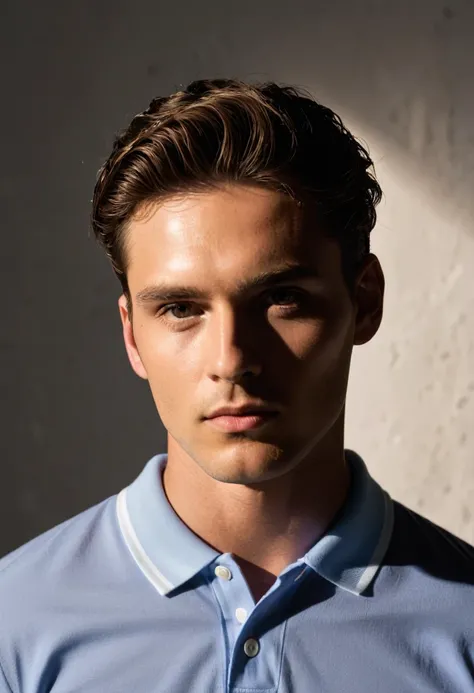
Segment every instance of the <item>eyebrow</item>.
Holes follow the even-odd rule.
[[[293,265],[279,268],[275,270],[262,272],[250,279],[243,280],[238,283],[238,293],[244,293],[259,288],[263,288],[280,284],[285,282],[311,279],[314,280],[321,280],[320,276],[315,268],[301,265]],[[159,284],[146,287],[138,292],[135,297],[137,304],[142,305],[164,301],[189,300],[199,298],[206,298],[206,292],[197,287],[182,285],[184,286],[171,286],[167,284]]]

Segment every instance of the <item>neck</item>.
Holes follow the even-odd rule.
[[[232,554],[241,567],[248,581],[254,584],[253,594],[264,593],[267,587],[284,568],[302,556],[324,533],[344,502],[349,487],[349,472],[345,461],[342,436],[333,435],[320,443],[292,470],[281,476],[257,485],[248,486],[217,481],[204,472],[194,460],[170,437],[168,444],[168,459],[163,476],[164,488],[169,501],[176,513],[191,530],[219,552]]]

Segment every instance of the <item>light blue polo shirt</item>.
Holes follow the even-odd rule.
[[[233,555],[217,553],[189,530],[176,515],[165,497],[161,475],[167,455],[154,456],[130,487],[37,538],[0,561],[0,693],[442,693],[474,693],[474,549],[396,502],[372,479],[360,457],[347,452],[352,476],[350,495],[336,522],[306,555],[287,567],[256,605]]]

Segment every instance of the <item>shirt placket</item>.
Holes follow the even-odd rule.
[[[295,590],[295,579],[301,572],[301,568],[293,570],[279,577],[266,595],[255,605],[254,601],[244,577],[239,567],[230,554],[222,554],[213,566],[213,586],[221,611],[226,657],[226,668],[225,689],[226,693],[235,693],[243,689],[248,689],[254,692],[276,693],[281,668],[286,622],[279,623],[275,611]],[[273,624],[269,630],[267,621],[271,615]]]

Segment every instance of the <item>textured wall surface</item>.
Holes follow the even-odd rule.
[[[137,474],[149,456],[164,449],[164,435],[145,385],[132,375],[124,356],[116,307],[119,286],[88,234],[89,205],[96,170],[110,149],[113,133],[158,95],[198,77],[235,76],[251,79],[275,79],[304,86],[337,111],[370,144],[386,194],[372,245],[381,258],[387,277],[386,317],[380,333],[370,345],[356,350],[348,404],[347,443],[364,454],[372,471],[396,497],[473,542],[472,494],[474,483],[472,422],[474,410],[474,247],[472,177],[474,161],[474,4],[468,0],[357,0],[339,0],[175,3],[115,0],[33,3],[20,1],[2,6],[0,61],[3,103],[1,117],[2,165],[0,172],[2,329],[0,335],[1,440],[0,497],[0,554],[121,488]]]
[[[474,429],[474,240],[471,229],[453,214],[446,214],[450,202],[440,192],[437,201],[420,190],[419,177],[395,151],[385,147],[377,168],[386,196],[379,213],[379,223],[373,237],[373,249],[381,260],[386,275],[386,300],[384,322],[373,343],[355,349],[348,401],[347,426],[347,443],[365,456],[375,476],[393,496],[474,544]],[[377,149],[374,145],[373,152],[377,159]]]

